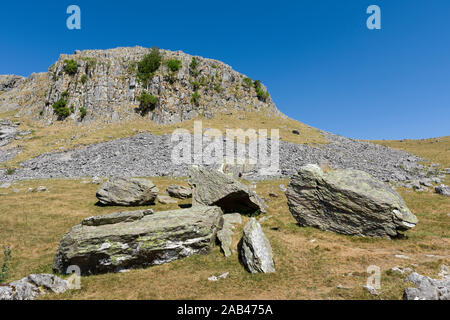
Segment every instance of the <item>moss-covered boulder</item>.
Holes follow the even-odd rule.
[[[222,211],[219,207],[197,207],[193,208],[154,213],[150,210],[144,210],[129,212],[122,212],[101,216],[92,217],[85,219],[63,236],[54,260],[53,270],[64,275],[70,265],[78,266],[84,275],[111,272],[117,272],[124,269],[138,268],[166,263],[178,259],[196,254],[207,254],[215,241],[217,231],[221,229],[223,224]]]
[[[416,216],[412,214],[399,194],[387,184],[376,179],[363,171],[355,170],[335,170],[325,173],[316,165],[307,165],[300,168],[297,174],[293,176],[286,192],[290,211],[301,226],[312,226],[325,230],[343,234],[359,236],[381,237],[385,238],[398,236],[400,231],[405,231],[414,227],[418,221]]]

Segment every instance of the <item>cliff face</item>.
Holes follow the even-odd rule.
[[[78,51],[71,55],[61,55],[57,62],[49,68],[47,73],[33,75],[17,88],[0,95],[0,112],[18,110],[20,115],[30,115],[36,120],[42,120],[49,124],[59,120],[53,107],[54,103],[63,98],[71,112],[65,121],[72,121],[80,123],[88,123],[94,120],[101,120],[105,122],[116,122],[144,117],[161,124],[175,123],[193,118],[198,115],[213,117],[216,112],[230,112],[234,110],[246,110],[251,111],[264,110],[278,114],[279,112],[269,96],[265,99],[257,96],[255,88],[244,83],[245,76],[235,71],[229,66],[219,61],[196,56],[197,63],[196,72],[192,72],[191,64],[193,57],[180,51],[175,52],[160,50],[163,62],[145,89],[136,76],[137,64],[150,50],[142,47],[103,50],[92,50]],[[144,90],[157,98],[158,102],[153,110],[143,115],[136,111],[140,104],[138,98]],[[177,71],[172,73],[165,63],[171,59],[181,60],[182,67]],[[65,67],[68,60],[75,60],[77,65],[76,72],[69,73]],[[194,103],[192,97],[196,90],[198,97]],[[262,84],[261,90],[267,90]]]

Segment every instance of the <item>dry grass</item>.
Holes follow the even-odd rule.
[[[167,264],[123,273],[82,277],[82,290],[72,290],[60,295],[46,295],[42,299],[400,299],[404,288],[410,284],[403,281],[404,277],[392,273],[388,270],[395,266],[408,266],[423,274],[436,277],[440,264],[450,264],[450,199],[433,193],[418,193],[404,189],[399,190],[409,207],[419,219],[417,227],[407,232],[407,238],[396,240],[374,239],[350,237],[298,226],[288,209],[286,197],[279,189],[280,184],[288,185],[288,179],[257,183],[257,192],[267,200],[269,207],[267,215],[272,217],[261,225],[273,246],[277,272],[272,274],[260,274],[254,275],[247,273],[239,262],[236,254],[229,258],[224,258],[217,246],[206,256],[194,256]],[[11,281],[35,272],[51,272],[53,258],[62,235],[85,217],[119,211],[125,208],[96,206],[95,192],[98,186],[90,184],[81,184],[81,180],[56,179],[18,182],[10,188],[1,190],[5,195],[0,195],[0,246],[11,245],[13,252]],[[31,140],[18,143],[23,145],[24,152],[7,165],[16,165],[23,160],[41,153],[64,148],[70,148],[132,135],[140,131],[146,131],[157,134],[169,133],[176,128],[193,129],[193,121],[162,127],[144,120],[113,126],[101,126],[95,129],[61,124],[48,128],[38,127],[35,123],[23,122],[22,129],[35,129]],[[225,130],[230,122],[233,128],[279,128],[283,140],[299,143],[327,143],[318,131],[293,120],[273,118],[266,118],[262,115],[245,113],[241,115],[225,115],[219,119],[203,121],[203,127]],[[450,166],[449,137],[419,141],[379,141],[375,142],[413,153],[446,167]],[[361,287],[366,284],[368,275],[366,270],[369,265],[377,265],[382,269],[381,294],[378,298],[369,294]],[[179,179],[161,178],[152,178],[161,191],[171,183],[181,183]],[[209,282],[207,277],[230,271],[229,278],[217,282]],[[27,188],[45,185],[50,191],[43,193],[26,193]],[[165,205],[150,206],[156,210],[167,210],[177,208],[175,204]],[[236,229],[234,240],[236,246],[242,231],[243,225]],[[410,260],[395,259],[395,253],[410,256]],[[300,137],[291,133],[292,129],[299,129]],[[20,193],[13,193],[12,188],[20,188]],[[269,193],[278,194],[277,198],[269,197]],[[345,289],[336,289],[339,284]],[[244,223],[249,219],[244,216]]]
[[[195,120],[202,120],[203,129],[214,128],[221,130],[224,135],[226,130],[240,128],[244,130],[251,128],[256,130],[261,129],[267,129],[270,137],[270,129],[279,129],[281,140],[302,144],[322,144],[327,142],[320,131],[292,119],[269,116],[262,112],[247,112],[241,111],[214,117],[214,119],[198,118],[180,123],[162,126],[143,119],[114,124],[93,123],[88,126],[76,125],[68,121],[55,123],[54,125],[47,127],[39,123],[30,120],[22,119],[20,129],[33,131],[32,135],[23,140],[12,142],[7,148],[20,146],[23,150],[14,159],[1,165],[8,167],[18,167],[20,162],[47,152],[72,149],[91,144],[132,136],[138,133],[147,132],[159,135],[172,133],[176,129],[188,129],[192,134]],[[14,113],[0,114],[0,118],[10,118],[17,121],[12,117]],[[291,132],[296,128],[301,134],[297,136]]]
[[[246,272],[239,262],[236,254],[229,258],[224,258],[217,246],[206,256],[194,256],[167,264],[123,273],[82,277],[82,290],[73,290],[61,295],[47,295],[43,299],[328,299],[375,299],[361,288],[367,281],[366,267],[373,264],[383,269],[381,299],[400,299],[405,285],[401,278],[386,271],[393,267],[417,264],[415,269],[424,274],[436,276],[440,263],[450,263],[450,217],[450,200],[436,194],[401,192],[410,208],[418,217],[420,221],[417,227],[407,233],[408,239],[398,240],[364,239],[339,235],[310,228],[299,227],[288,210],[285,196],[279,189],[280,184],[287,184],[289,180],[275,180],[257,183],[257,192],[268,201],[270,219],[261,224],[273,247],[277,272],[273,274],[263,274],[253,275]],[[9,194],[0,197],[0,246],[12,245],[13,252],[11,280],[18,279],[33,272],[51,272],[52,261],[62,234],[85,217],[117,211],[124,208],[96,206],[95,192],[98,186],[90,184],[81,184],[79,180],[61,180],[20,181],[12,187],[20,189],[20,193],[12,193],[10,188],[3,191]],[[163,191],[170,183],[181,181],[164,178],[153,178],[154,183]],[[230,272],[229,278],[216,282],[210,282],[206,279],[212,275],[219,275],[225,272]],[[25,193],[27,188],[45,185],[50,191],[43,193]],[[156,210],[174,209],[176,205],[159,205],[151,206]],[[395,259],[394,254],[404,254],[410,256],[411,260]],[[235,246],[244,226],[240,226],[235,233]],[[277,198],[269,197],[269,193],[278,194]],[[337,284],[349,289],[336,289]],[[426,257],[428,253],[437,257]],[[244,223],[249,219],[244,216]]]
[[[450,136],[444,136],[446,137],[433,138],[429,139],[417,140],[397,140],[389,141],[385,140],[375,141],[369,141],[375,143],[386,146],[391,148],[403,150],[421,157],[432,162],[441,164],[442,167],[446,168],[450,167]]]

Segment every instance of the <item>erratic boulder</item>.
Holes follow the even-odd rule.
[[[413,228],[418,222],[416,216],[412,214],[400,196],[388,185],[374,178],[365,172],[356,170],[335,170],[325,173],[316,165],[305,165],[292,178],[286,194],[290,211],[301,226],[312,226],[325,230],[348,235],[378,237],[395,237],[399,235],[399,231],[403,231]]]
[[[181,199],[185,199],[192,198],[192,189],[184,186],[173,184],[166,188],[167,193],[171,196],[171,197]]]
[[[415,284],[418,288],[409,288],[405,289],[403,297],[404,300],[450,300],[450,277],[445,277],[441,280],[433,279],[419,274],[415,272],[408,276],[407,280]]]
[[[158,193],[158,188],[154,185],[152,181],[144,178],[113,178],[102,185],[97,192],[96,196],[101,204],[107,205],[128,206],[140,206],[154,203]]]
[[[71,264],[79,267],[82,274],[96,274],[110,272],[116,272],[124,269],[137,268],[166,263],[178,259],[196,254],[207,254],[215,241],[217,231],[222,228],[223,222],[221,209],[217,207],[197,207],[192,208],[154,213],[150,210],[142,210],[130,212],[122,212],[88,218],[72,228],[68,233],[63,236],[54,260],[53,270],[63,275]]]
[[[38,296],[48,292],[59,293],[63,293],[68,289],[68,285],[66,281],[52,274],[32,274],[20,280],[12,282],[8,284],[0,286],[0,300],[32,300]]]
[[[240,258],[247,270],[252,273],[266,273],[275,272],[272,249],[270,242],[264,234],[260,225],[255,218],[252,218],[245,226],[243,236],[239,245]]]
[[[231,177],[218,171],[204,167],[191,167],[189,172],[190,178],[189,182],[193,189],[193,206],[203,205],[210,206],[220,206],[225,213],[230,213],[257,214],[266,212],[266,206],[263,201],[250,187],[243,184]]]

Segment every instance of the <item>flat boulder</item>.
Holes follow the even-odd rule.
[[[258,214],[266,212],[266,206],[263,201],[250,187],[243,184],[236,180],[232,177],[213,169],[209,169],[205,167],[191,167],[189,173],[190,178],[189,182],[193,189],[193,206],[203,205],[210,206],[219,206],[226,213]]]
[[[239,245],[240,258],[246,269],[252,273],[268,273],[275,272],[272,249],[271,244],[263,232],[261,227],[255,218],[251,218],[251,220],[245,225],[243,235]]]
[[[173,184],[169,186],[168,186],[166,190],[169,195],[174,198],[183,199],[193,198],[192,197],[192,189],[184,186]]]
[[[106,215],[87,218],[73,228],[62,237],[54,261],[53,270],[61,274],[66,274],[68,266],[75,265],[79,267],[83,275],[116,272],[126,269],[139,268],[166,263],[178,259],[196,254],[207,254],[215,241],[217,231],[221,229],[223,224],[222,211],[219,207],[195,207],[191,208],[154,213],[152,210],[143,210],[128,212],[120,212]]]
[[[151,180],[143,178],[113,178],[102,185],[97,192],[96,195],[100,203],[105,205],[128,206],[138,206],[154,204],[156,198],[159,190],[153,183]]]
[[[349,235],[358,236],[381,237],[385,238],[399,236],[401,231],[405,231],[414,227],[418,221],[407,207],[400,195],[388,185],[359,170],[335,170],[325,173],[316,165],[307,165],[300,168],[297,174],[293,176],[286,192],[290,212],[301,226],[311,226],[324,230]]]

